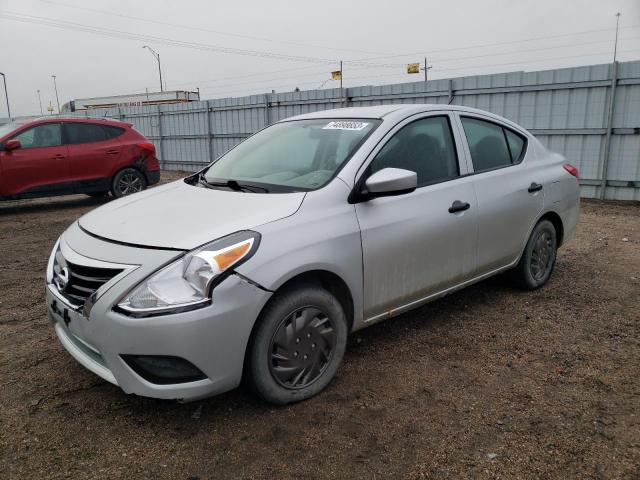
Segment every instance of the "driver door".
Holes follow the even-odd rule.
[[[61,128],[61,123],[46,123],[27,128],[11,138],[21,141],[21,147],[11,151],[1,151],[1,155],[3,183],[3,190],[2,195],[10,196],[14,195],[37,196],[52,194],[72,193],[69,170],[67,146],[62,145]]]
[[[388,134],[386,143],[371,154],[373,159],[363,172],[363,179],[388,166],[417,172],[418,188],[410,193],[396,196],[375,198],[355,205],[361,230],[364,276],[364,321],[379,320],[407,309],[427,298],[463,282],[474,272],[476,261],[478,207],[471,177],[465,177],[467,166],[457,153],[462,151],[459,132],[453,130],[450,116],[446,114],[432,114],[405,121]],[[457,200],[469,208],[452,212],[448,211]]]

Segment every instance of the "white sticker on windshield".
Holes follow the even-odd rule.
[[[370,124],[366,122],[352,121],[332,121],[322,128],[325,129],[352,130],[361,130],[367,127]]]

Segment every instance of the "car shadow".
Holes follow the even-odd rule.
[[[97,198],[81,195],[75,195],[63,197],[46,197],[35,199],[0,201],[0,216],[4,215],[47,212],[53,210],[67,210],[90,207],[96,207],[108,202],[113,199],[108,196]]]
[[[526,293],[513,287],[506,275],[497,275],[442,298],[410,311],[351,334],[349,338],[345,358],[346,362],[358,361],[374,344],[380,350],[389,345],[401,343],[406,339],[413,338],[420,330],[436,328],[445,324],[453,318],[462,316],[475,306],[486,302],[498,295]],[[183,403],[179,401],[148,398],[132,395],[124,396],[120,389],[105,382],[102,386],[107,390],[111,402],[119,403],[130,412],[131,417],[139,419],[143,423],[148,423],[153,418],[163,418],[169,426],[173,422],[167,420],[171,418],[176,422],[171,426],[181,429],[199,428],[194,425],[190,427],[179,427],[180,422],[198,420],[203,416],[203,423],[232,421],[234,416],[258,416],[282,409],[296,408],[296,404],[285,406],[275,406],[262,401],[244,384],[234,390],[212,397]],[[345,394],[329,389],[308,402],[320,401],[329,398],[340,402]],[[482,319],[488,322],[492,319]],[[84,368],[78,365],[79,370]]]

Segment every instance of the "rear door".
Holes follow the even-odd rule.
[[[459,120],[467,141],[465,147],[470,159],[479,212],[478,247],[478,274],[482,275],[514,263],[521,253],[531,228],[543,207],[544,199],[542,188],[543,179],[535,176],[540,171],[531,152],[527,152],[526,136],[498,122],[480,115],[460,113]]]
[[[51,194],[59,194],[72,193],[72,187],[69,168],[67,147],[62,144],[62,138],[61,123],[51,122],[29,127],[21,131],[11,138],[20,141],[22,147],[12,151],[0,151],[0,160],[2,164],[2,195],[32,195],[37,196]]]
[[[108,190],[110,186],[111,177],[119,159],[122,154],[122,146],[117,138],[116,133],[121,133],[122,129],[98,124],[82,122],[63,122],[64,139],[68,146],[70,171],[75,181],[75,191],[82,192]]]
[[[450,115],[441,113],[412,118],[398,125],[372,154],[373,159],[362,174],[362,181],[375,172],[388,167],[410,170],[417,173],[419,187],[411,193],[397,196],[376,198],[355,205],[361,232],[363,258],[365,319],[372,321],[397,313],[430,296],[463,282],[475,269],[478,211],[471,177],[466,176],[466,165],[459,163],[458,152],[461,140],[457,131],[451,127]]]

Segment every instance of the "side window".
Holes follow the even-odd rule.
[[[106,125],[103,125],[102,127],[106,134],[107,139],[110,139],[115,138],[119,136],[123,133],[124,133],[124,129],[123,128]]]
[[[457,157],[448,117],[443,116],[430,117],[415,121],[405,126],[394,135],[377,154],[369,167],[371,174],[388,167],[406,169],[417,173],[418,187],[454,178],[459,175]]]
[[[523,138],[510,130],[493,123],[474,118],[462,117],[461,119],[469,147],[475,172],[477,173],[511,165],[518,162],[524,148],[525,142]]]
[[[61,145],[61,125],[58,123],[48,123],[28,129],[15,136],[14,139],[19,140],[21,143],[22,148],[37,148],[57,146]]]
[[[519,135],[508,129],[504,129],[512,159],[512,163],[518,163],[521,159],[525,144],[524,138]]]
[[[86,123],[66,123],[64,128],[65,128],[66,143],[71,144],[79,144],[103,141],[108,139],[106,132],[103,129],[101,125],[98,125]]]

